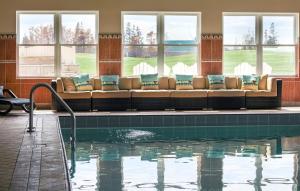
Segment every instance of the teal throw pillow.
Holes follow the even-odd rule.
[[[159,89],[158,82],[158,75],[157,73],[155,74],[141,74],[141,78],[142,88],[144,90],[155,90]]]
[[[258,86],[260,79],[260,77],[256,75],[243,75],[242,78],[242,89],[245,90],[258,90]]]
[[[101,80],[102,90],[105,91],[119,90],[119,76],[117,75],[103,75],[102,77],[101,75]]]
[[[178,74],[175,76],[176,80],[176,90],[192,90],[193,88],[193,75],[182,75]]]
[[[225,76],[223,75],[208,75],[209,89],[226,89],[225,82]]]
[[[89,74],[82,74],[82,75],[74,77],[72,77],[73,81],[77,91],[89,91],[93,90],[93,87],[91,83],[90,82]]]

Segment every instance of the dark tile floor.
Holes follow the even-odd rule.
[[[7,116],[0,118],[0,170],[0,190],[12,190],[16,191],[35,190],[54,190],[61,191],[69,189],[64,157],[64,151],[60,139],[60,133],[56,114],[48,115],[41,114],[35,115],[34,124],[36,128],[35,132],[30,134],[26,132],[26,127],[28,123],[28,114],[20,112],[15,112]]]

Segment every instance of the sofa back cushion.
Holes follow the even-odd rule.
[[[119,90],[119,76],[117,75],[105,75],[101,76],[101,82],[102,90],[104,91]]]
[[[168,81],[169,87],[169,89],[175,90],[176,88],[176,79],[172,77],[169,77]]]
[[[159,89],[164,89],[165,90],[169,89],[169,77],[163,76],[165,77],[160,77],[158,81],[159,87]]]
[[[132,89],[132,82],[131,78],[127,77],[120,77],[119,80],[119,89],[122,90],[128,90]]]
[[[102,90],[101,79],[99,78],[95,78],[94,81],[94,88],[92,89],[97,90]]]
[[[70,77],[63,77],[61,78],[63,85],[64,88],[62,89],[67,92],[72,91],[76,91],[76,89],[73,79]]]
[[[202,76],[196,76],[198,77],[194,77],[193,80],[193,88],[196,89],[206,89],[206,78]]]
[[[226,89],[239,89],[238,86],[238,78],[233,76],[231,77],[232,76],[227,76],[226,78],[225,76],[225,81]]]
[[[142,83],[141,85],[141,81],[139,77],[132,77],[131,79],[132,85],[132,89],[141,89]]]
[[[267,90],[267,84],[268,74],[264,74],[266,75],[261,75],[260,78],[258,85],[258,89],[261,90]]]
[[[209,89],[226,89],[225,81],[225,77],[222,75],[208,75]]]

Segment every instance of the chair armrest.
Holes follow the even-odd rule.
[[[18,98],[14,93],[12,90],[8,89],[3,89],[3,92],[8,94],[13,98]]]

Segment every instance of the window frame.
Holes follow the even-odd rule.
[[[296,49],[299,44],[299,13],[293,12],[289,13],[261,12],[223,12],[222,17],[222,32],[224,37],[224,27],[225,23],[224,20],[224,16],[254,16],[255,18],[255,43],[257,44],[251,45],[242,45],[226,44],[225,45],[223,41],[223,53],[224,56],[225,49],[224,47],[235,47],[252,46],[256,47],[256,74],[258,75],[262,75],[263,73],[263,47],[291,47],[291,46],[295,47],[295,74],[293,75],[276,75],[272,74],[269,76],[278,77],[299,77],[299,64],[298,60],[299,56],[299,51]],[[264,35],[263,26],[263,17],[265,16],[290,16],[294,17],[294,44],[283,44],[269,45],[265,45],[263,42],[263,33]],[[224,57],[223,55],[222,61],[222,71],[224,71]],[[228,74],[231,75],[235,75],[233,74]]]
[[[152,11],[122,11],[121,14],[121,34],[122,38],[121,57],[121,76],[127,76],[123,74],[125,70],[124,63],[124,50],[126,46],[156,46],[157,48],[157,72],[159,76],[166,76],[166,74],[164,74],[164,64],[165,66],[164,57],[165,59],[164,53],[165,47],[170,46],[192,46],[190,47],[196,46],[198,54],[197,55],[197,76],[201,73],[200,69],[201,69],[201,18],[201,12],[181,12],[167,11],[163,12],[159,11],[160,12]],[[146,44],[136,45],[128,44],[124,42],[124,16],[127,15],[155,15],[156,17],[157,32],[156,37],[156,44]],[[165,44],[164,41],[164,31],[165,33],[164,26],[164,16],[181,16],[179,15],[186,16],[197,16],[197,32],[196,30],[197,38],[197,43],[193,44]],[[133,76],[137,76],[135,75],[130,75]]]
[[[74,10],[70,11],[34,11],[30,10],[28,11],[16,11],[16,33],[17,31],[16,40],[16,75],[17,79],[54,79],[62,76],[61,73],[62,64],[61,63],[61,47],[66,45],[71,46],[96,46],[96,72],[93,77],[99,76],[99,11],[93,10],[83,11],[79,10],[79,11]],[[54,76],[24,76],[20,75],[19,70],[19,46],[54,46]],[[32,14],[30,15],[38,14],[36,15],[43,14],[54,14],[54,21],[53,25],[54,29],[54,44],[24,44],[20,43],[20,15],[24,14]],[[64,14],[88,14],[95,15],[95,44],[65,44],[61,43],[62,21],[61,16]]]

